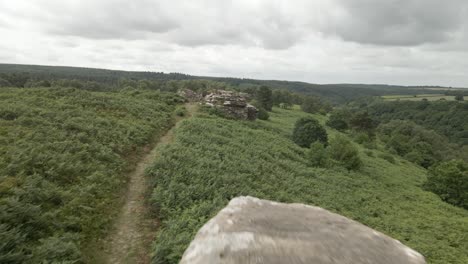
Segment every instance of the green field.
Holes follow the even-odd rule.
[[[161,220],[161,229],[155,241],[153,263],[177,263],[198,229],[227,204],[232,197],[247,195],[283,202],[297,202],[320,206],[358,221],[395,238],[422,253],[430,263],[468,263],[468,211],[442,202],[437,195],[423,190],[421,186],[426,179],[426,171],[417,166],[394,155],[395,163],[383,159],[384,149],[367,149],[357,144],[364,166],[359,171],[351,172],[341,167],[322,168],[310,167],[306,157],[306,150],[294,144],[290,137],[295,122],[298,118],[309,115],[297,110],[283,110],[275,108],[269,121],[244,122],[228,120],[203,114],[182,122],[176,131],[174,142],[161,148],[161,154],[147,173],[154,183],[154,189],[151,199],[151,204]],[[328,129],[330,137],[342,133]],[[315,116],[323,123],[327,119],[323,116]]]
[[[68,88],[1,88],[0,96],[0,263],[75,263],[86,262],[81,251],[92,241],[103,236],[107,231],[119,205],[121,191],[126,185],[126,172],[134,166],[133,159],[139,148],[152,142],[153,137],[162,133],[172,124],[174,105],[178,98],[174,95],[148,91],[126,91],[110,93],[93,92]]]
[[[449,96],[441,94],[419,94],[415,95],[390,95],[380,96],[386,101],[405,101],[403,100],[410,101],[420,101],[424,99],[426,99],[429,101],[441,101],[439,100],[453,101],[455,100],[455,96]]]

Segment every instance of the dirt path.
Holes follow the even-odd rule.
[[[150,254],[151,248],[151,244],[156,234],[158,224],[154,217],[151,217],[149,208],[145,200],[145,196],[150,188],[147,177],[145,177],[144,170],[154,161],[158,154],[157,150],[159,145],[171,143],[173,137],[174,129],[183,118],[178,118],[176,125],[160,138],[158,142],[149,153],[142,157],[136,166],[135,170],[129,175],[128,189],[124,204],[118,217],[115,222],[115,227],[106,241],[106,249],[104,255],[104,263],[133,263],[138,263],[143,264],[150,263],[151,258]],[[188,111],[188,117],[192,115],[196,110],[197,105],[191,104],[184,105]]]

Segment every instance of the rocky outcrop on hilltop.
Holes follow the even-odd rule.
[[[245,94],[239,93],[232,91],[219,90],[205,96],[204,100],[204,104],[207,106],[216,108],[224,113],[228,116],[237,119],[251,120],[255,120],[257,115],[257,109],[253,106],[247,103],[247,98]]]

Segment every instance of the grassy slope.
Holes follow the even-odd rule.
[[[100,93],[64,88],[39,88],[35,89],[1,88],[0,94],[0,263],[40,263],[44,261],[74,261],[82,258],[79,244],[86,246],[89,241],[102,235],[112,219],[112,208],[118,200],[119,193],[125,182],[125,170],[131,166],[129,156],[135,156],[135,151],[141,146],[147,144],[154,136],[163,132],[171,125],[174,100],[174,95],[146,92]]]
[[[420,186],[425,179],[425,170],[399,159],[395,164],[362,153],[364,149],[359,147],[365,165],[361,172],[348,172],[339,168],[333,169],[309,168],[304,157],[304,150],[293,144],[288,137],[297,118],[306,114],[300,112],[275,109],[270,121],[258,121],[254,123],[231,121],[213,117],[201,116],[183,122],[176,132],[175,142],[161,150],[162,154],[148,173],[154,181],[155,187],[152,197],[152,203],[162,220],[162,227],[154,247],[154,263],[176,263],[198,229],[232,198],[241,195],[248,195],[285,202],[298,202],[317,205],[359,221],[389,235],[418,250],[432,263],[468,263],[468,243],[466,236],[468,232],[468,211],[442,203],[436,195],[423,191]]]

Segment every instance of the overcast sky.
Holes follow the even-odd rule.
[[[179,72],[196,75],[291,80],[297,80],[315,83],[381,83],[415,85],[425,84],[468,87],[468,0],[223,0],[0,0],[0,63],[11,63],[78,66],[128,70]]]

